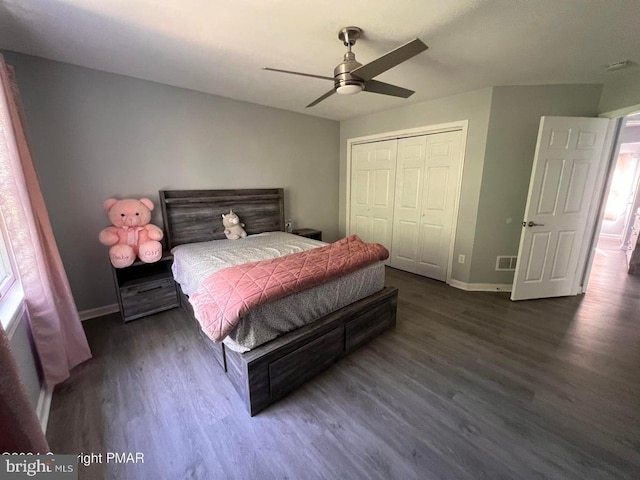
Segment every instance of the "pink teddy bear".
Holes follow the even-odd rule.
[[[102,244],[111,247],[109,253],[112,265],[117,268],[123,268],[132,265],[138,256],[143,262],[150,263],[158,261],[162,256],[162,246],[160,242],[164,235],[160,228],[149,223],[151,218],[151,212],[154,207],[153,202],[147,198],[118,200],[111,198],[104,202],[104,207],[108,214],[110,220],[113,225],[102,230],[99,235],[99,239]]]

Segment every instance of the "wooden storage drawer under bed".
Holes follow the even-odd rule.
[[[319,319],[312,323],[277,338],[246,353],[235,352],[221,343],[214,344],[215,357],[236,389],[248,411],[252,416],[292,391],[309,379],[332,365],[342,357],[395,325],[398,289],[386,286],[383,290]],[[192,316],[192,311],[185,296],[182,302],[183,307]]]
[[[326,369],[332,364],[336,362],[343,352],[344,329],[339,327],[290,353],[274,361],[269,364],[269,378],[271,398],[278,398],[298,387],[318,373]]]

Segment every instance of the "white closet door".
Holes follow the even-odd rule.
[[[350,203],[350,233],[359,235],[365,242],[376,242],[384,245],[387,249],[391,250],[393,209],[395,187],[397,140],[378,142],[352,146],[352,161]]]
[[[461,147],[462,131],[450,132],[427,136],[426,159],[426,165],[421,203],[422,207],[420,222],[418,253],[418,268],[416,273],[446,282],[449,263],[456,201],[459,194],[459,180],[462,161],[461,156]]]
[[[392,267],[415,273],[418,269],[418,248],[421,212],[421,196],[423,185],[423,177],[425,168],[427,136],[415,137],[400,139],[398,143],[398,152],[393,229],[393,238],[390,263]]]
[[[459,176],[461,165],[461,131],[443,133],[403,139],[399,140],[398,155],[398,167],[393,226],[394,230],[391,266],[439,280],[446,281],[448,269],[456,200],[459,193]]]

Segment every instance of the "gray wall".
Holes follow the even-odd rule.
[[[513,280],[513,272],[495,272],[496,256],[501,255],[517,255],[524,212],[541,116],[597,116],[602,85],[556,85],[552,86],[512,86],[494,87],[493,91],[484,163],[470,278],[470,283],[510,284]]]
[[[340,138],[340,227],[343,234],[346,227],[346,148],[348,139],[374,134],[466,119],[469,123],[460,207],[454,251],[454,260],[460,253],[466,256],[466,264],[453,263],[452,279],[471,284],[511,284],[514,272],[496,272],[495,265],[497,255],[517,255],[522,221],[535,148],[540,117],[545,115],[580,116],[595,116],[598,112],[598,103],[602,89],[601,85],[556,85],[552,86],[529,86],[495,87],[348,120],[341,123]]]
[[[26,114],[32,153],[56,238],[79,311],[116,303],[106,247],[98,242],[97,235],[109,222],[101,204],[108,197],[148,196],[158,204],[158,190],[170,188],[184,189],[284,187],[286,197],[286,213],[299,227],[311,227],[323,230],[325,240],[338,239],[339,126],[337,122],[266,107],[14,53],[5,52],[6,62],[15,67]],[[158,207],[152,221],[161,225],[161,215]]]
[[[630,71],[612,72],[609,80],[605,81],[601,97],[599,102],[598,113],[604,113],[633,106],[640,106],[640,71]]]
[[[346,173],[347,153],[346,148],[348,139],[386,132],[464,120],[469,121],[459,214],[455,246],[454,259],[460,254],[465,254],[468,261],[464,264],[453,263],[452,279],[468,283],[475,234],[480,190],[492,92],[490,88],[436,100],[411,105],[401,108],[343,121],[340,125],[340,233],[344,234],[346,230]]]

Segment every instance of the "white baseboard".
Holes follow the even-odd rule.
[[[111,304],[100,307],[92,309],[84,310],[79,313],[80,320],[83,321],[113,313],[118,312],[119,310],[119,304]]]
[[[46,435],[46,432],[52,397],[53,392],[53,388],[47,388],[42,384],[41,388],[37,406],[36,411],[42,430]]]
[[[478,283],[468,283],[451,279],[450,286],[463,290],[468,291],[483,291],[506,292],[511,292],[512,288],[512,284],[500,284]]]

